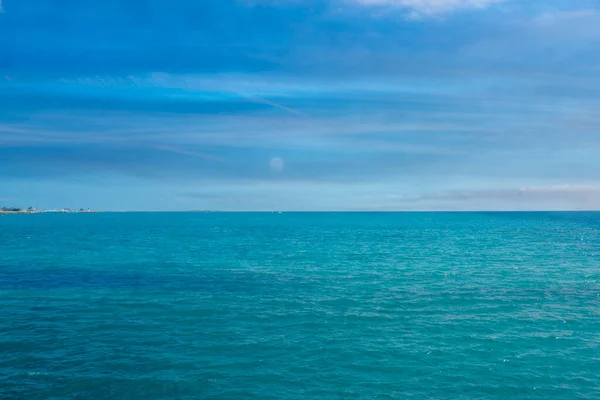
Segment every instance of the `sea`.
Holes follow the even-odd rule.
[[[99,399],[149,400],[162,399],[600,399],[600,213],[395,213],[127,213],[0,215],[0,399],[34,400]]]

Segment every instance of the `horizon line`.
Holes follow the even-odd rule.
[[[520,210],[497,210],[493,209],[473,210],[429,210],[426,209],[422,210],[93,210],[92,214],[95,213],[272,213],[276,214],[281,213],[479,213],[483,212],[502,213],[528,213],[535,212],[539,213],[554,212],[600,212],[600,209],[542,209]],[[90,214],[90,212],[82,212],[75,210],[71,214],[79,214],[81,213]],[[50,213],[61,213],[52,211],[44,212],[42,211],[37,214]]]

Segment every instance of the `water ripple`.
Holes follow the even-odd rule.
[[[311,398],[430,399],[537,398],[596,399],[600,390],[600,268],[600,213],[425,214],[140,214],[53,215],[2,217],[0,223],[0,398],[29,399],[286,399]]]

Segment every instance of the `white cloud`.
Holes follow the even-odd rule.
[[[341,3],[366,6],[371,7],[396,8],[408,11],[408,16],[412,18],[439,17],[458,10],[480,9],[511,0],[329,0],[332,4]],[[259,4],[279,5],[284,4],[301,4],[303,0],[240,0],[250,5]]]
[[[564,46],[564,40],[569,41],[569,47],[580,47],[588,42],[583,39],[590,39],[596,41],[600,36],[600,11],[591,9],[580,9],[582,10],[560,11],[546,12],[534,18],[529,25],[532,32],[543,38],[546,37],[551,38],[552,42],[558,44],[558,46]],[[575,43],[571,44],[574,39]]]
[[[524,196],[567,196],[586,196],[591,195],[600,197],[600,187],[590,186],[556,185],[558,186],[539,186],[516,188],[500,189],[478,190],[456,191],[423,195],[413,198],[416,200],[455,200],[491,198],[499,199],[516,198]]]
[[[538,186],[515,188],[507,188],[446,191],[412,196],[394,195],[388,195],[390,203],[379,206],[373,209],[412,210],[458,210],[463,211],[472,210],[600,210],[600,186],[594,185],[557,185],[555,186]]]
[[[410,11],[410,16],[417,18],[431,16],[438,16],[462,9],[482,9],[498,3],[503,2],[507,0],[347,0],[347,1],[367,6],[378,6],[403,8]]]
[[[546,26],[565,23],[568,24],[575,22],[576,23],[596,18],[600,15],[597,10],[589,9],[581,9],[583,10],[562,11],[546,12],[536,17],[533,21],[535,25],[542,26]]]

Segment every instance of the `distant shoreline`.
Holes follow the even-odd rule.
[[[440,213],[458,214],[463,213],[561,213],[599,213],[600,210],[470,210],[466,211],[448,210],[412,210],[408,211],[398,210],[376,210],[370,211],[366,210],[318,211],[320,210],[312,211],[230,211],[178,210],[159,211],[155,210],[128,210],[126,211],[112,210],[99,211],[95,210],[87,210],[83,211],[75,210],[70,211],[56,210],[26,210],[12,211],[0,210],[0,215],[23,215],[46,214],[97,214],[101,213],[105,214],[110,213],[179,213],[202,214],[337,214],[399,214]]]
[[[83,214],[98,213],[101,211],[93,211],[89,210],[81,211],[77,211],[73,210],[69,211],[61,210],[20,210],[16,211],[10,210],[0,210],[0,215],[22,215],[45,214]]]

